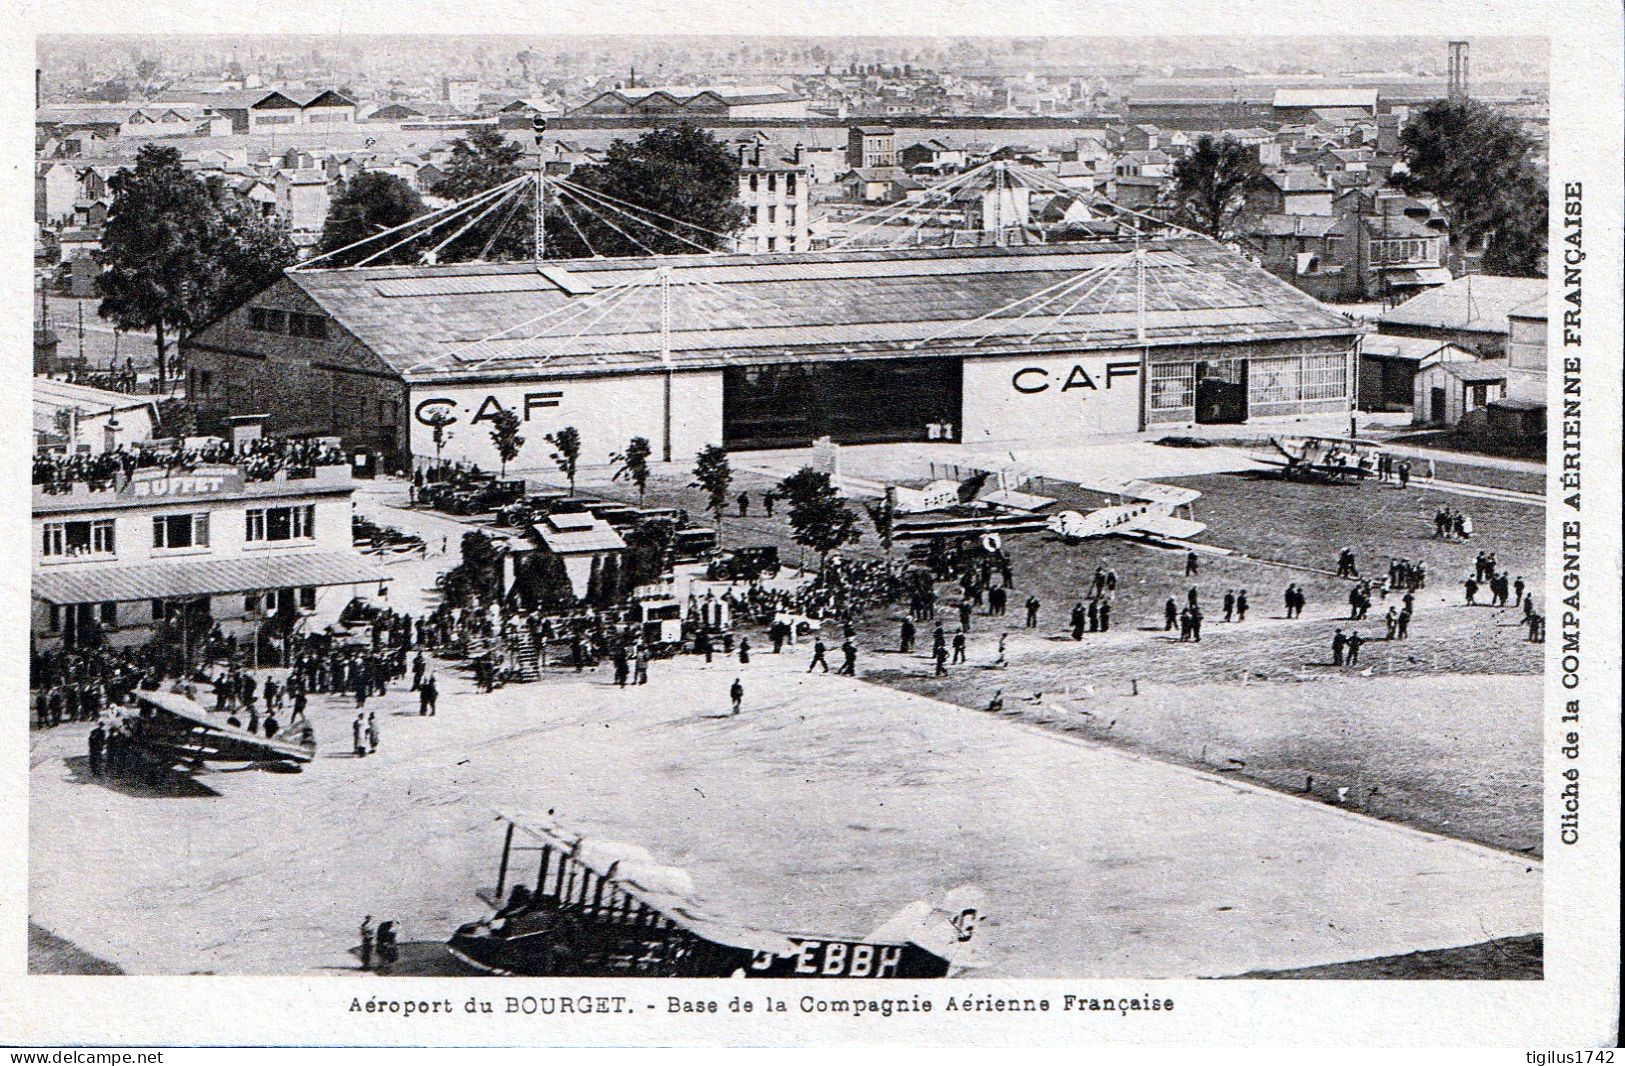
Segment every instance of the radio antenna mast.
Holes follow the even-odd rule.
[[[537,168],[534,181],[535,191],[533,238],[533,252],[536,265],[540,266],[545,257],[545,223],[544,208],[546,168],[545,154],[543,149],[544,135],[547,128],[547,121],[541,114],[535,114],[532,119],[532,126],[537,152]]]

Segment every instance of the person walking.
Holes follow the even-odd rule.
[[[946,670],[947,654],[946,646],[938,645],[933,648],[934,672],[936,676],[944,676],[949,672]]]
[[[1169,596],[1164,606],[1164,632],[1173,631],[1179,619],[1179,611],[1175,599]]]
[[[1360,649],[1364,642],[1358,631],[1352,631],[1347,640],[1347,652],[1346,665],[1351,666],[1358,665]]]
[[[851,639],[846,639],[841,646],[843,661],[837,671],[838,675],[855,676],[856,647]]]
[[[1035,595],[1029,595],[1025,602],[1026,621],[1025,627],[1030,629],[1037,628],[1041,604]]]
[[[375,932],[371,914],[365,916],[359,928],[360,944],[359,948],[360,968],[364,971],[369,971],[372,967],[375,944]]]
[[[1007,655],[1007,646],[1008,632],[999,635],[996,655],[993,667],[1002,669],[1008,666]]]
[[[1197,554],[1194,550],[1187,551],[1185,566],[1185,574],[1187,577],[1197,575],[1199,571],[1199,560]]]
[[[1396,620],[1396,633],[1397,639],[1403,640],[1408,639],[1408,628],[1412,615],[1411,609],[1407,606],[1398,613]]]
[[[902,621],[899,643],[899,652],[905,654],[911,653],[915,642],[916,630],[914,621],[906,616]]]
[[[748,638],[742,636],[739,644],[738,651],[739,661],[741,665],[748,665],[750,661],[750,644]]]
[[[1100,631],[1103,632],[1109,631],[1112,605],[1110,600],[1108,599],[1101,602],[1098,611],[1099,617]]]
[[[1235,596],[1233,590],[1226,590],[1223,600],[1223,605],[1224,621],[1228,623],[1233,620],[1235,605]]]
[[[1245,622],[1249,605],[1248,602],[1247,590],[1243,589],[1238,592],[1236,599],[1236,621],[1239,623]]]
[[[1085,630],[1086,622],[1086,612],[1081,601],[1076,603],[1071,612],[1071,630],[1072,640],[1081,641]]]
[[[1331,644],[1333,659],[1333,665],[1340,667],[1344,665],[1345,650],[1348,643],[1347,637],[1341,628],[1337,628],[1334,633]]]
[[[729,691],[731,703],[731,715],[736,716],[740,713],[744,692],[740,678],[736,677],[730,687]]]
[[[419,689],[420,703],[420,715],[434,716],[436,712],[438,689],[435,677],[431,672],[426,677]]]
[[[378,747],[379,735],[374,713],[369,711],[366,716],[366,735],[369,753],[375,753]]]
[[[821,638],[815,641],[813,657],[806,672],[811,673],[815,667],[822,667],[823,672],[829,673],[826,656],[827,647]]]
[[[953,653],[952,662],[958,664],[966,662],[966,632],[962,630],[954,635],[952,642]]]
[[[359,712],[352,723],[353,744],[354,752],[357,758],[364,758],[368,752],[365,734],[365,715]]]
[[[1191,613],[1191,620],[1192,638],[1195,643],[1200,643],[1202,639],[1201,632],[1201,627],[1203,619],[1203,613],[1198,606],[1193,604],[1190,609]]]

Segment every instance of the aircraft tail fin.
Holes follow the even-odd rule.
[[[869,939],[881,942],[909,942],[948,960],[951,972],[980,965],[981,926],[987,915],[987,895],[977,886],[963,885],[948,891],[937,904],[933,905],[923,900],[916,900],[906,905],[874,931]]]

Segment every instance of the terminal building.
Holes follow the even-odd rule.
[[[32,630],[36,652],[101,643],[117,646],[147,643],[166,630],[183,643],[203,636],[215,626],[242,641],[332,624],[352,597],[375,595],[387,579],[355,553],[351,530],[352,473],[347,465],[316,466],[304,476],[247,481],[238,465],[218,465],[179,471],[140,469],[120,484],[94,487],[80,481],[57,493],[35,485],[32,506],[33,535]]]
[[[572,425],[582,435],[581,465],[603,464],[635,435],[649,439],[656,459],[686,460],[707,443],[738,449],[803,446],[822,436],[845,443],[941,440],[1012,445],[1170,432],[1180,426],[1277,420],[1348,411],[1356,393],[1357,325],[1212,241],[1192,237],[1118,242],[558,261],[291,271],[240,307],[196,332],[185,344],[191,394],[207,422],[266,411],[271,434],[342,437],[348,450],[373,452],[389,467],[444,457],[499,465],[490,430],[499,407],[519,413],[525,442],[511,469],[551,467],[547,433]]]

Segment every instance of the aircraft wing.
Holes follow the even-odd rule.
[[[133,694],[145,712],[150,711],[150,722],[144,712],[142,726],[136,734],[136,741],[194,759],[240,762],[312,761],[316,747],[293,741],[267,737],[228,725],[220,716],[212,714],[195,701],[179,693],[138,689]]]

